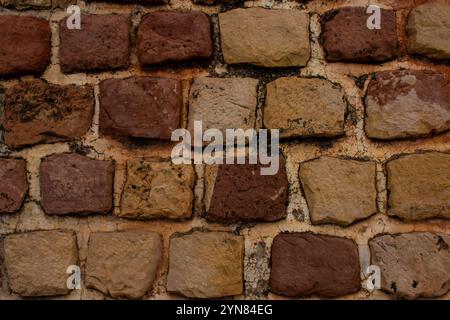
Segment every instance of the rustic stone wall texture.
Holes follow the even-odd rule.
[[[252,0],[129,0],[125,1],[67,0],[0,0],[0,299],[272,299],[450,299],[450,0]],[[203,129],[280,129],[280,167],[276,175],[260,175],[264,164],[175,164],[171,160],[173,130],[183,128],[194,134],[195,121],[203,121]],[[367,3],[380,6],[380,29],[367,28]],[[68,5],[80,6],[81,30],[67,28]],[[81,273],[80,289],[67,287],[68,267],[79,266]],[[380,287],[373,290],[368,283],[374,265],[380,272]]]

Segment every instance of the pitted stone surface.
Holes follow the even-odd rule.
[[[22,205],[28,190],[28,186],[26,174],[26,164],[25,160],[19,159],[12,159],[0,158],[0,213],[11,213],[20,209]]]

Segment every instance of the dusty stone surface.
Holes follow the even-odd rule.
[[[245,63],[266,67],[274,67],[305,66],[309,59],[310,55],[309,32],[309,15],[304,12],[296,10],[269,10],[261,8],[249,8],[245,9],[239,8],[223,13],[219,13],[219,18],[221,42],[221,46],[225,62],[230,64]]]
[[[308,233],[281,233],[275,237],[272,247],[272,265],[270,281],[271,291],[285,296],[296,297],[315,295],[331,298],[345,295],[358,291],[360,287],[360,270],[357,245],[351,240],[337,237],[317,235]]]
[[[62,20],[59,25],[60,35],[60,64],[62,71],[68,73],[97,70],[114,69],[125,67],[129,64],[130,44],[129,31],[131,20],[129,16],[121,15],[81,15],[81,30],[76,29],[72,30],[67,28],[66,19]]]
[[[0,4],[4,6],[13,6],[18,9],[36,8],[39,9],[50,8],[52,4],[52,0],[0,0]]]
[[[225,135],[225,129],[241,128],[245,130],[254,127],[255,123],[255,116],[257,100],[257,88],[258,80],[249,78],[213,78],[205,77],[194,79],[190,91],[189,102],[188,129],[193,133],[194,125],[194,121],[202,121],[203,130],[214,128],[221,130]]]
[[[199,232],[197,231],[190,234],[179,236],[172,238],[170,242],[169,263],[169,270],[167,282],[167,290],[191,298],[216,298],[243,294],[243,264],[244,246],[243,237],[224,232]]]
[[[317,78],[317,79],[287,77],[277,79],[267,85],[266,104],[264,108],[264,124],[267,129],[280,129],[280,137],[310,136],[325,137],[341,136],[344,132],[344,123],[346,108],[346,103],[340,87],[326,80]]]
[[[7,236],[4,241],[4,247],[5,261],[9,286],[13,292],[25,297],[49,296],[64,295],[70,292],[66,284],[68,276],[66,272],[67,268],[72,265],[77,265],[78,257],[76,239],[75,235],[71,232],[63,231],[36,231],[27,233],[17,234]]]
[[[172,164],[171,160],[159,161],[148,161],[142,160],[129,160],[127,163],[127,176],[121,202],[121,208],[119,216],[130,218],[166,218],[175,219],[190,218],[192,213],[194,194],[193,189],[196,176],[192,165],[176,165]]]
[[[411,53],[421,54],[431,58],[440,59],[450,59],[450,37],[448,36],[450,33],[450,2],[438,1],[434,1],[415,7],[410,13],[408,17],[407,31],[408,33],[408,51]]]
[[[431,71],[397,70],[375,73],[369,85],[366,100],[366,116],[365,130],[368,137],[379,139],[390,139],[414,137],[420,137],[442,132],[450,129],[450,83],[445,75]]]
[[[306,162],[300,164],[299,177],[307,202],[311,219],[313,224],[328,223],[334,223],[342,225],[348,225],[356,221],[369,217],[377,211],[376,200],[377,193],[375,184],[376,180],[376,167],[374,162],[350,160],[341,159],[330,157],[322,157],[318,159]]]
[[[22,205],[28,190],[28,186],[26,174],[26,162],[22,159],[12,159],[0,158],[0,213],[11,213],[20,209]]]
[[[86,267],[86,285],[87,287],[96,289],[115,298],[128,298],[135,299],[143,297],[150,289],[155,278],[157,269],[161,259],[162,249],[162,242],[159,234],[152,232],[134,230],[136,231],[114,232],[105,232],[93,233],[90,235]]]
[[[96,160],[77,154],[72,154],[67,153],[53,155],[46,158],[41,162],[40,170],[41,205],[46,213],[59,215],[72,214],[105,213],[109,212],[112,208],[113,202],[113,187],[114,161],[108,161]]]
[[[108,79],[100,83],[100,130],[103,134],[134,137],[163,139],[170,140],[172,131],[180,127],[182,100],[182,94],[181,81],[167,78],[137,77],[133,77],[126,79]]]
[[[387,186],[389,193],[388,211],[389,215],[397,216],[405,220],[417,220],[435,217],[450,218],[450,155],[445,153],[432,152],[420,154],[410,154],[388,162],[386,166],[387,172]]]
[[[416,233],[408,233],[389,235],[389,234],[378,236],[373,239],[369,242],[372,259],[372,264],[379,266],[381,273],[381,288],[386,291],[400,298],[414,299],[420,297],[435,297],[440,296],[446,293],[450,290],[450,235],[418,232]]]
[[[92,86],[79,86],[73,85],[61,86],[47,83],[41,80],[32,80],[20,83],[8,89],[5,94],[5,104],[3,118],[3,123],[5,144],[13,148],[17,148],[42,143],[48,143],[60,141],[66,141],[80,138],[89,130],[94,112],[94,94]]]
[[[339,9],[333,10],[326,13],[322,16],[321,21],[322,26],[321,43],[325,51],[327,60],[332,61],[366,62],[375,61],[384,61],[395,57],[397,53],[396,17],[394,11],[381,9],[381,29],[369,29],[367,26],[367,20],[369,16],[366,12],[367,7],[345,7]]]
[[[150,13],[144,16],[139,25],[137,32],[137,52],[139,60],[141,64],[153,64],[168,61],[175,61],[188,60],[198,58],[207,58],[211,56],[213,52],[212,36],[210,22],[208,16],[201,12],[178,12],[161,11]]]
[[[28,16],[6,15],[0,15],[0,55],[3,59],[0,59],[0,76],[20,75],[30,73],[38,73],[44,71],[50,59],[50,50],[51,46],[50,42],[51,34],[49,23],[46,19]]]

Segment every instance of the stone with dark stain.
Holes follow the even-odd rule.
[[[40,169],[41,204],[45,213],[58,215],[73,214],[107,213],[112,209],[113,203],[113,187],[114,165],[114,161],[107,161],[95,160],[82,155],[65,153],[53,155],[44,159],[41,164]]]
[[[74,85],[62,86],[49,84],[41,80],[33,80],[20,83],[8,89],[5,95],[5,105],[3,117],[3,121],[5,144],[13,148],[19,148],[24,146],[61,141],[66,141],[81,138],[90,128],[94,111],[94,95],[92,86],[78,86]]]
[[[277,294],[292,297],[301,297],[315,295],[330,298],[337,297],[357,292],[360,288],[360,269],[357,245],[350,239],[307,233],[282,233],[275,237],[272,247],[272,262],[270,282],[271,291]]]
[[[11,213],[20,209],[28,190],[28,186],[26,174],[26,164],[24,159],[8,159],[4,158],[0,160],[0,213]]]

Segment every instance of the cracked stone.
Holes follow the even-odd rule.
[[[10,213],[18,211],[21,208],[28,190],[28,186],[26,174],[26,162],[22,159],[12,159],[0,158],[0,213]]]

